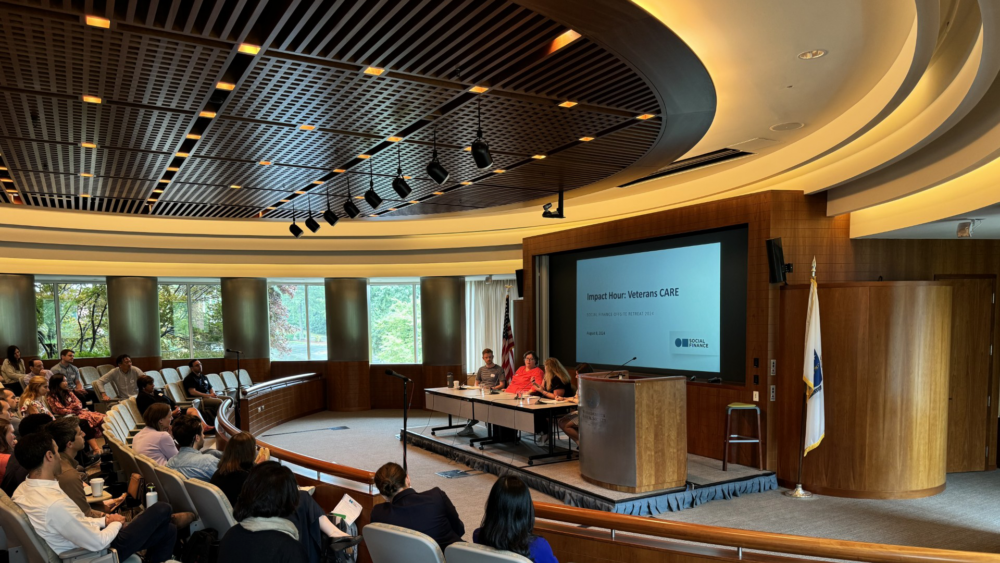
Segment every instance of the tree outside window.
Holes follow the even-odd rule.
[[[404,283],[402,284],[373,284],[369,286],[369,317],[371,362],[377,364],[422,363],[420,313],[420,289],[418,283]]]
[[[62,348],[74,349],[78,357],[106,357],[110,355],[108,336],[109,331],[107,289],[106,284],[82,283],[35,283],[35,302],[38,344],[40,355],[45,358],[56,358]]]
[[[221,286],[214,284],[159,284],[159,303],[161,356],[165,359],[177,359],[222,357],[224,353],[222,319]]]
[[[273,284],[268,287],[270,351],[272,361],[327,360],[325,287],[297,284]]]

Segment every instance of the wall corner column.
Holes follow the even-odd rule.
[[[109,344],[112,359],[122,354],[128,354],[136,366],[143,370],[158,370],[162,368],[160,337],[157,277],[121,276],[107,276]]]
[[[223,339],[225,349],[241,350],[240,367],[246,370],[255,382],[270,379],[269,306],[267,282],[265,278],[221,278],[221,287],[223,326]],[[237,368],[236,354],[226,352],[225,357],[225,368],[234,372]]]
[[[467,371],[464,365],[466,344],[465,339],[465,278],[461,276],[444,276],[442,277],[423,277],[420,281],[421,315],[421,341],[423,372],[423,378],[414,391],[418,395],[414,397],[413,407],[423,408],[423,388],[446,386],[447,373],[451,372],[457,380],[464,380]]]
[[[327,409],[334,411],[359,411],[371,409],[368,298],[368,280],[363,278],[327,278],[324,282],[326,306],[328,360],[327,369]]]

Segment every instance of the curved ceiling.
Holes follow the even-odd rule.
[[[187,268],[209,275],[415,275],[510,272],[521,262],[520,242],[528,236],[763,190],[784,189],[826,194],[829,214],[851,213],[852,236],[954,236],[954,228],[939,227],[981,211],[985,220],[973,236],[990,236],[1000,191],[994,184],[1000,169],[995,157],[1000,146],[1000,52],[997,48],[1000,14],[993,1],[921,0],[894,2],[791,0],[673,2],[669,0],[599,0],[588,15],[570,0],[521,0],[516,4],[560,29],[574,28],[592,48],[623,64],[652,93],[664,122],[636,124],[620,133],[645,135],[647,145],[621,158],[631,163],[573,184],[583,186],[566,193],[565,220],[542,219],[540,204],[556,200],[550,191],[495,207],[413,217],[400,212],[340,223],[294,241],[287,233],[288,211],[274,210],[285,221],[200,219],[123,216],[0,206],[0,237],[9,242],[3,250],[8,266],[23,271],[97,274],[130,270],[172,276]],[[675,160],[732,147],[752,153],[741,158],[620,188],[616,187],[651,174]],[[582,176],[604,159],[622,156],[593,142],[577,146],[591,150],[568,159]],[[684,43],[705,75],[664,57],[662,46]],[[685,75],[710,94],[699,104],[685,97]],[[816,48],[827,51],[824,57],[802,60],[796,55]],[[481,99],[509,103],[518,98],[493,93]],[[466,103],[452,118],[468,123],[470,106]],[[456,125],[450,145],[475,133],[463,131]],[[801,129],[771,130],[772,125],[802,123]],[[620,92],[644,92],[635,82]],[[940,225],[934,229],[913,230],[923,224]],[[394,173],[392,158],[381,164]],[[542,98],[553,91],[531,93]]]

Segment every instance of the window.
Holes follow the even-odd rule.
[[[421,338],[420,287],[418,282],[411,283],[377,283],[369,285],[369,319],[371,364],[422,363]]]
[[[324,286],[293,284],[273,284],[268,287],[270,352],[272,361],[326,360],[328,356],[326,338],[327,334],[325,296]]]
[[[223,348],[221,286],[214,284],[178,284],[159,284],[159,309],[161,354],[163,359],[183,359],[205,357],[220,357],[224,355]]]
[[[110,355],[108,336],[108,305],[106,284],[90,283],[35,283],[36,316],[40,354],[46,359],[57,358],[60,350],[64,348],[72,348],[78,357],[106,357]]]

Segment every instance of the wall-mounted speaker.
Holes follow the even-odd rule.
[[[787,283],[786,274],[793,271],[792,264],[785,264],[781,238],[775,238],[766,240],[766,250],[768,259],[769,271],[769,283]]]
[[[517,297],[522,298],[524,297],[524,269],[518,269],[515,273],[516,277]]]

